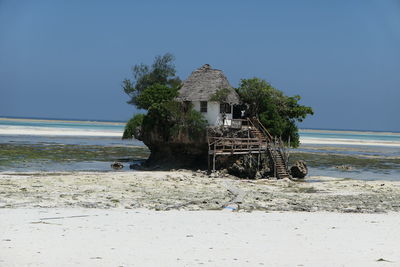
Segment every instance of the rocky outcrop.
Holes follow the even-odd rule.
[[[250,155],[244,155],[242,156],[237,156],[235,160],[227,164],[228,165],[227,169],[229,174],[233,175],[237,177],[249,179],[255,179],[266,178],[271,175],[271,170],[268,165],[268,161],[264,158],[261,159],[259,165],[257,157]]]
[[[134,133],[140,133],[140,135],[135,135],[135,138],[141,141],[150,149],[151,153],[149,158],[145,163],[146,166],[158,167],[162,169],[167,168],[207,168],[207,159],[208,147],[206,137],[206,133],[200,136],[191,137],[188,131],[183,129],[179,131],[174,135],[166,134],[163,129],[155,127],[150,131],[144,131],[141,129],[137,129]]]
[[[306,164],[305,161],[301,160],[297,161],[295,163],[290,169],[291,174],[293,178],[299,178],[303,179],[308,173],[308,169]]]

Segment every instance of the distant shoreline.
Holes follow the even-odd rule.
[[[42,122],[55,122],[78,123],[98,124],[111,125],[124,125],[127,123],[124,121],[113,121],[109,120],[89,119],[64,119],[50,118],[20,117],[4,116],[0,116],[0,121],[11,121]],[[388,134],[400,135],[400,132],[396,131],[378,130],[366,130],[344,129],[335,129],[303,128],[299,128],[299,132],[310,133],[333,133],[364,134],[379,134],[383,135]]]
[[[12,121],[31,122],[57,122],[76,123],[81,123],[96,124],[115,125],[124,125],[127,123],[123,122],[106,121],[90,120],[69,120],[57,119],[53,119],[25,118],[20,118],[4,117],[0,117],[0,121]]]
[[[367,146],[375,146],[396,147],[400,147],[400,143],[391,141],[373,140],[366,140],[344,139],[322,138],[320,138],[300,137],[300,143],[302,144],[313,145],[346,145]]]

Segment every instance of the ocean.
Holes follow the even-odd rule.
[[[121,140],[125,124],[121,122],[33,119],[0,118],[0,171],[112,171],[109,164],[116,160],[129,163],[140,163],[150,154],[142,142],[135,140]],[[299,132],[301,145],[298,149],[291,149],[291,162],[301,159],[305,159],[309,167],[309,175],[322,175],[343,178],[350,178],[372,180],[400,180],[400,133],[394,132],[301,129]],[[130,171],[129,167],[123,170]]]

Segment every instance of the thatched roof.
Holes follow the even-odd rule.
[[[188,79],[183,82],[183,86],[179,91],[179,95],[177,98],[178,101],[209,101],[210,99],[218,90],[226,88],[229,89],[230,92],[227,97],[227,102],[231,104],[239,104],[240,100],[238,95],[229,83],[226,77],[221,70],[212,69],[210,65],[206,64],[200,68],[192,72]]]

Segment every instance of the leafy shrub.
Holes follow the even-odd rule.
[[[142,126],[142,123],[145,116],[144,114],[137,114],[131,118],[127,123],[125,127],[122,139],[130,139],[135,138],[135,133],[137,133],[138,128]]]

